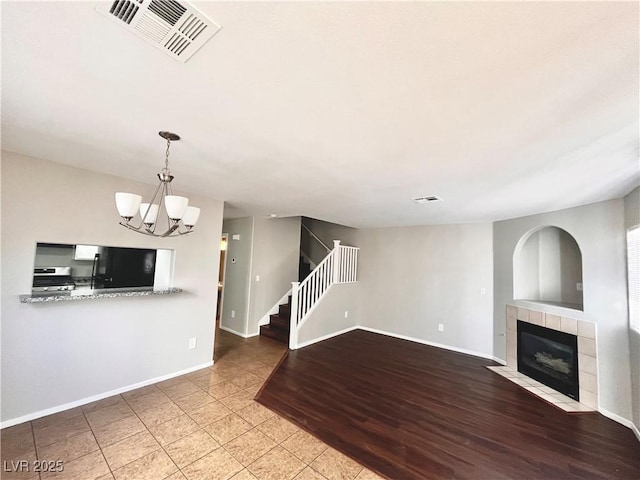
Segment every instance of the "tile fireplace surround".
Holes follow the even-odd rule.
[[[597,352],[596,343],[596,323],[568,317],[560,316],[507,304],[506,311],[507,330],[506,334],[507,366],[503,367],[490,367],[490,369],[524,388],[539,397],[568,412],[585,412],[596,411],[598,407]],[[517,371],[517,320],[545,327],[554,330],[578,336],[578,370],[579,395],[580,403]]]

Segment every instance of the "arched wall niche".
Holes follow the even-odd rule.
[[[564,229],[554,226],[541,226],[533,229],[524,234],[517,243],[513,257],[514,299],[534,302],[565,307],[581,311],[583,310],[583,295],[582,256],[581,250],[575,238]]]

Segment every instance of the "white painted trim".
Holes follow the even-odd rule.
[[[412,341],[418,343],[436,347],[457,352],[487,359],[496,361],[502,364],[502,361],[491,355],[447,345],[428,341],[412,337],[367,327],[359,326],[359,329],[400,339]]]
[[[290,288],[289,291],[280,299],[278,301],[262,318],[258,323],[258,326],[267,325],[270,321],[270,316],[278,313],[280,305],[284,305],[288,302],[288,298],[292,291]]]
[[[224,326],[221,323],[218,328],[225,331],[241,337],[244,338],[248,338],[253,337],[258,335],[260,333],[245,334],[240,332]]]
[[[143,387],[199,370],[214,365],[213,360],[200,365],[169,374],[157,377],[103,393],[53,407],[12,419],[0,422],[0,428],[5,428],[9,427],[46,416],[77,407],[113,396]]]
[[[617,422],[626,427],[630,428],[635,435],[640,443],[640,431],[633,422],[627,419],[609,411],[599,406],[598,412],[608,418]]]
[[[299,349],[328,339],[357,329],[362,327],[353,326],[355,327],[349,327],[345,329],[335,332],[303,342],[303,343],[298,344],[297,348]]]

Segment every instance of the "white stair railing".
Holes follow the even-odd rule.
[[[331,285],[338,283],[351,283],[357,281],[357,266],[358,248],[339,245],[341,241],[335,240],[333,249],[302,282],[292,282],[292,293],[289,348],[296,349],[298,344],[298,330],[324,295]]]

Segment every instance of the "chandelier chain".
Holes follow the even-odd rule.
[[[169,157],[170,143],[171,143],[170,139],[167,139],[167,146],[165,156],[165,170],[169,171],[168,170]]]

